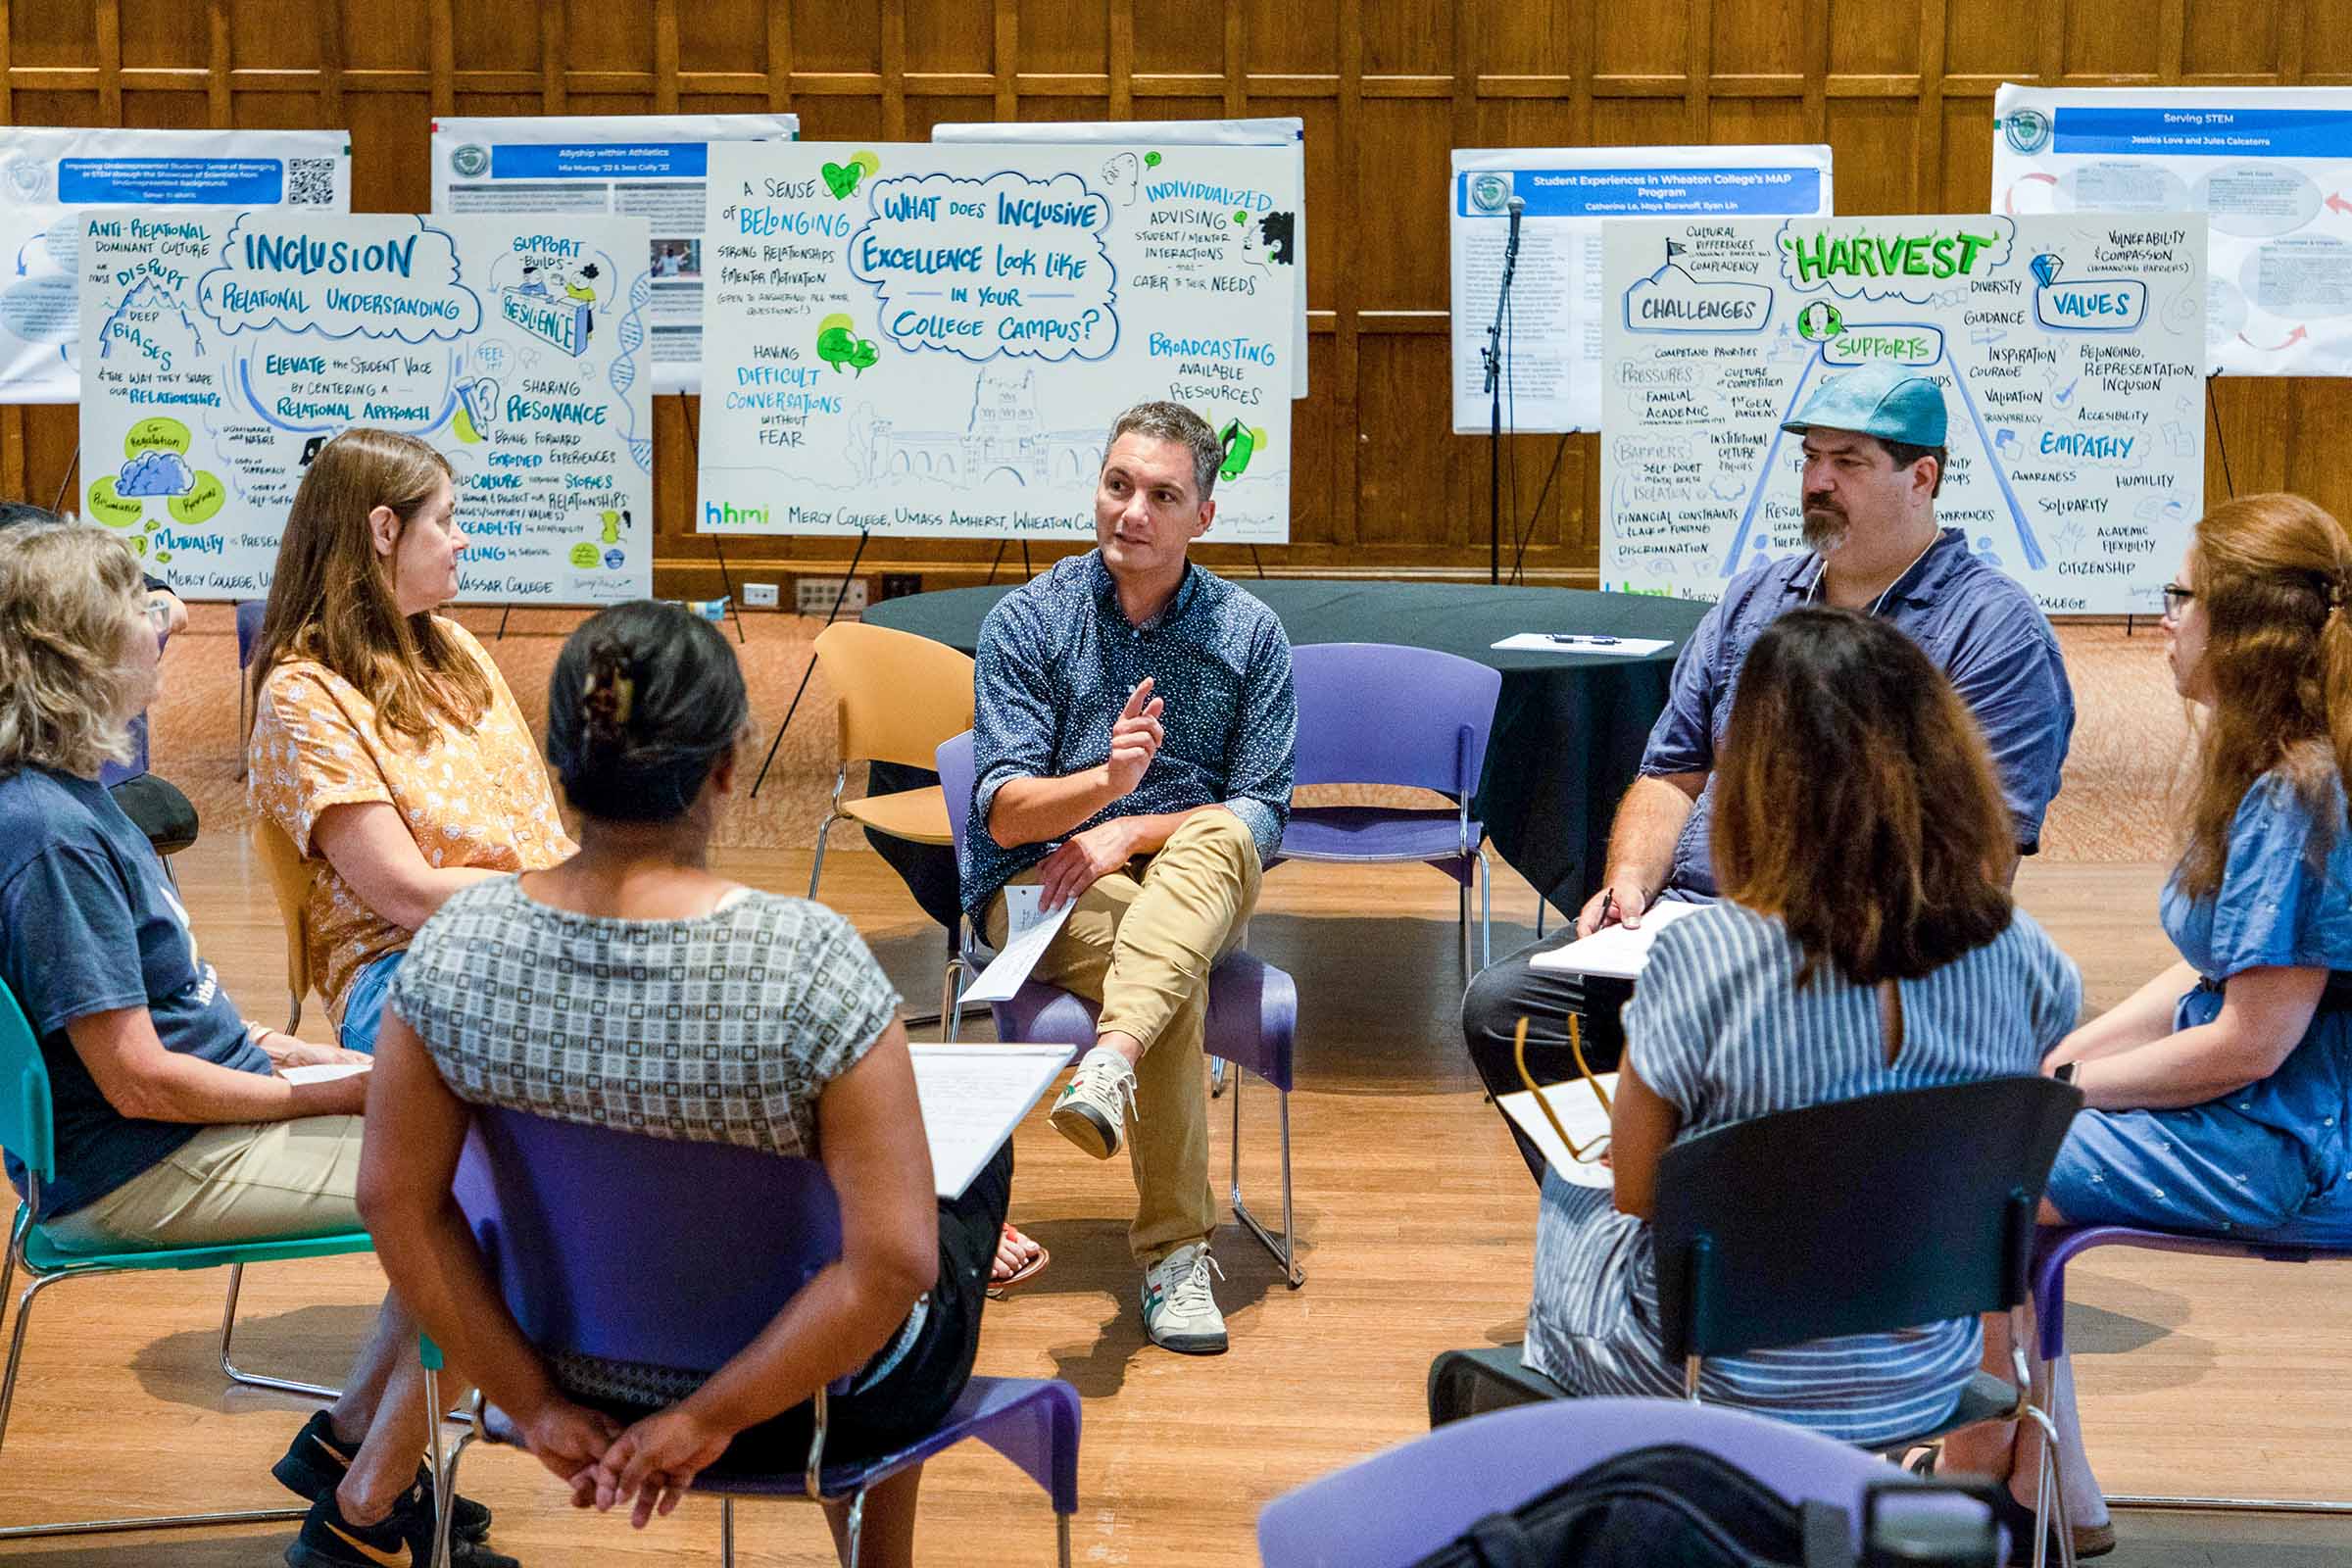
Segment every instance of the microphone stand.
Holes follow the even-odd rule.
[[[1503,376],[1502,330],[1520,246],[1521,199],[1512,198],[1509,232],[1494,316],[1484,351],[1485,388],[1491,399],[1490,490],[1490,582],[1499,585],[1500,491],[1500,443],[1502,431]]]

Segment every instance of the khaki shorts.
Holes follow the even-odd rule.
[[[191,1247],[322,1235],[361,1228],[355,1198],[364,1125],[357,1115],[312,1117],[278,1123],[222,1125],[206,1128],[156,1165],[92,1202],[43,1226],[46,1233],[61,1250],[96,1252],[147,1247]]]

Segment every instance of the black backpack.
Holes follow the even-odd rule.
[[[1848,1510],[1821,1502],[1790,1503],[1736,1466],[1710,1452],[1679,1445],[1659,1445],[1629,1451],[1592,1466],[1509,1512],[1492,1513],[1446,1546],[1420,1559],[1413,1568],[1857,1568]],[[1926,1485],[1890,1471],[1887,1482],[1866,1493],[1863,1565],[1913,1568],[1995,1568],[2000,1559],[1987,1488]],[[1880,1509],[1881,1498],[1891,1491],[1903,1503],[1922,1494],[1965,1494],[1987,1501],[1981,1519],[1970,1509]]]

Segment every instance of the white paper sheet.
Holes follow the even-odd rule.
[[[939,1198],[954,1199],[961,1194],[1069,1061],[1075,1050],[1064,1045],[916,1045],[909,1048]]]
[[[1068,917],[1075,904],[1066,904],[1049,915],[1038,912],[1043,890],[1035,885],[1009,885],[1004,890],[1007,906],[1008,938],[1004,947],[958,999],[961,1004],[1005,1001],[1012,998]]]
[[[1623,638],[1604,635],[1570,633],[1523,632],[1491,644],[1494,651],[1522,651],[1566,654],[1591,654],[1627,657],[1646,657],[1670,646],[1670,640],[1658,639]]]
[[[1539,954],[1529,960],[1532,967],[1630,980],[1637,979],[1648,960],[1650,949],[1659,930],[1704,906],[1693,903],[1665,902],[1644,911],[1639,929],[1615,924],[1554,951]]]
[[[1604,1149],[1590,1148],[1590,1140],[1606,1138],[1610,1128],[1610,1112],[1582,1078],[1545,1087],[1541,1093],[1571,1138],[1592,1157],[1580,1161],[1571,1154],[1536,1102],[1536,1092],[1524,1090],[1496,1097],[1499,1107],[1537,1146],[1555,1172],[1572,1185],[1600,1189],[1613,1188],[1613,1170],[1598,1161]],[[1618,1074],[1608,1073],[1594,1075],[1603,1088],[1613,1094]]]
[[[278,1076],[289,1083],[315,1083],[331,1081],[370,1071],[372,1060],[359,1063],[335,1063],[286,1067],[278,1070]]]

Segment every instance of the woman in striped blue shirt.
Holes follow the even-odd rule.
[[[1611,1121],[1614,1193],[1544,1176],[1525,1362],[1580,1394],[1680,1396],[1684,1374],[1662,1354],[1650,1216],[1659,1157],[1670,1144],[1761,1115],[1863,1096],[2031,1072],[2075,1021],[2082,992],[2078,969],[2012,901],[2007,886],[2015,839],[1983,738],[1951,687],[1921,650],[1888,623],[1845,611],[1806,608],[1776,620],[1746,658],[1717,783],[1713,858],[1723,899],[1661,931],[1623,1022],[1627,1041]],[[1947,1416],[1981,1359],[1980,1322],[1967,1318],[1708,1359],[1702,1397],[1779,1417],[1851,1443],[1899,1440]]]

